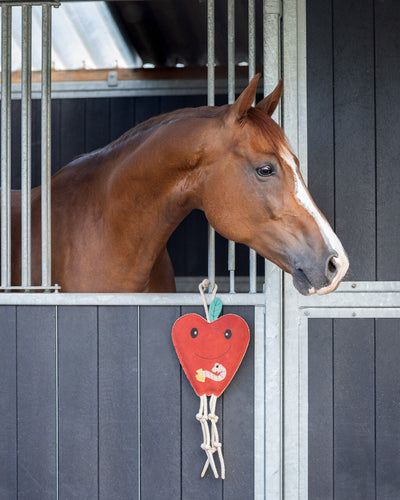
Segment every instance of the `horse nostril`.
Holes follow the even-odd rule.
[[[327,268],[328,272],[328,275],[332,276],[332,277],[336,275],[337,273],[337,268],[335,262],[335,257],[331,257],[328,262]]]

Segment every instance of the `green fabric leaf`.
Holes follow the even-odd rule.
[[[211,303],[209,307],[209,314],[210,322],[211,322],[217,319],[220,315],[222,311],[222,302],[220,298],[216,297]]]

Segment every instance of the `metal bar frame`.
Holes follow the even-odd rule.
[[[14,0],[16,1],[10,0],[1,0],[0,5],[1,6],[36,6],[49,5],[57,7],[60,5],[60,0]]]
[[[283,306],[282,297],[282,271],[274,264],[265,259],[265,391],[264,395],[265,405],[265,446],[268,451],[265,458],[264,493],[264,498],[274,499],[283,497],[282,482],[283,473],[282,452],[283,441],[282,428],[282,365],[283,361],[282,340],[282,310]],[[263,26],[264,38],[263,42],[264,90],[264,96],[268,95],[275,87],[281,77],[281,25],[282,7],[281,0],[263,0]],[[281,124],[280,105],[274,115],[274,119]]]
[[[248,0],[248,61],[249,81],[255,76],[256,68],[256,25],[255,0]],[[257,253],[251,249],[249,251],[249,293],[257,293]]]
[[[233,104],[235,101],[235,0],[228,0],[227,7],[227,13],[228,61],[228,104]],[[235,293],[235,242],[231,241],[228,241],[228,268],[230,280],[230,293]]]
[[[283,469],[282,484],[282,495],[286,498],[307,498],[308,494],[308,377],[308,356],[307,323],[299,313],[299,309],[302,298],[294,288],[290,275],[285,275],[283,281],[284,290],[283,297],[284,305],[282,313],[283,319],[283,335],[282,348],[284,353],[282,370],[283,382],[283,431],[284,438],[282,454]],[[306,0],[288,0],[283,3],[282,30],[283,41],[282,52],[284,87],[282,118],[284,129],[295,152],[299,159],[303,176],[307,180],[307,109],[306,86]]]
[[[21,86],[21,285],[28,288],[31,284],[31,69],[32,47],[32,5],[23,5],[21,10],[22,18],[22,55]]]
[[[0,5],[2,9],[2,75],[1,98],[1,143],[2,147],[1,162],[1,234],[2,238],[1,253],[1,266],[2,276],[0,289],[5,291],[20,290],[20,286],[11,286],[11,97],[11,28],[12,6],[21,6],[22,36],[21,44],[22,52],[21,81],[19,86],[21,102],[21,289],[26,290],[36,290],[31,285],[31,142],[32,58],[32,5],[42,5],[42,57],[41,106],[42,166],[41,208],[42,289],[55,289],[51,285],[51,135],[51,7],[60,5],[58,1],[44,1],[37,2],[2,2]]]
[[[215,4],[214,0],[207,0],[207,79],[208,87],[207,96],[208,106],[215,106]],[[213,289],[215,282],[215,231],[209,223],[208,228],[208,278],[210,282],[209,291]]]
[[[2,286],[6,288],[11,285],[11,178],[11,28],[12,14],[11,7],[7,6],[3,6],[1,11],[2,19],[1,48],[1,75],[2,79],[1,90],[1,282]]]
[[[46,288],[51,287],[51,179],[51,27],[52,23],[51,10],[51,5],[42,5],[42,90],[41,113],[41,179],[42,183],[41,188],[41,251],[42,273],[42,286]]]

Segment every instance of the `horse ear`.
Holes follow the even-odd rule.
[[[257,87],[260,76],[259,72],[252,79],[249,84],[246,88],[240,95],[230,108],[229,113],[230,116],[234,117],[235,120],[242,120],[246,115],[248,111],[251,107],[255,99]]]
[[[283,86],[282,78],[280,80],[273,92],[259,102],[256,106],[256,108],[260,109],[265,112],[271,117],[277,107],[282,96]]]

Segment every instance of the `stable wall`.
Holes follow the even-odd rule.
[[[181,499],[201,500],[205,498],[235,500],[254,497],[254,309],[250,307],[224,307],[224,314],[233,312],[245,318],[252,333],[248,350],[235,378],[218,401],[216,414],[220,417],[218,425],[227,471],[225,481],[215,479],[209,470],[204,479],[199,478],[206,456],[200,445],[202,441],[201,427],[195,416],[199,408],[199,400],[182,371],[171,340],[172,325],[180,315],[191,312],[204,313],[201,307],[75,306],[0,306],[1,339],[0,360],[0,498],[28,500],[81,499]]]
[[[400,240],[400,134],[400,64],[400,4],[394,0],[307,0],[308,142],[308,175],[310,190],[318,205],[334,226],[349,255],[350,265],[347,280],[400,280],[399,252]],[[400,319],[363,319],[339,320],[310,320],[309,337],[309,499],[397,499],[400,495],[400,408],[399,403],[400,363]]]

